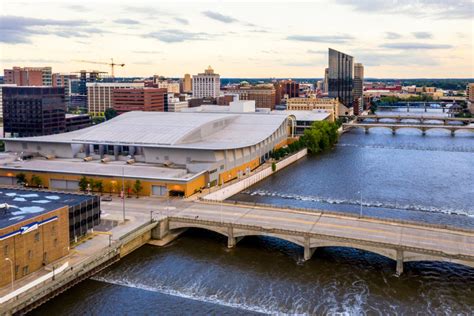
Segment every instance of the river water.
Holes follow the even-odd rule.
[[[471,314],[474,310],[474,269],[448,263],[422,262],[407,263],[401,278],[394,275],[395,263],[391,260],[372,253],[346,248],[319,248],[310,261],[302,263],[302,249],[288,242],[266,237],[246,237],[233,249],[227,249],[226,239],[213,233],[197,230],[191,230],[165,248],[146,246],[141,248],[93,278],[78,285],[34,311],[33,314],[142,315],[249,315],[261,313],[286,314],[366,314],[373,315],[399,314],[403,315],[422,314]],[[354,130],[343,135],[339,143],[331,153],[305,158],[231,199],[309,208],[321,208],[344,212],[359,212],[362,191],[362,213],[366,215],[432,222],[460,226],[474,227],[474,138],[472,134],[459,132],[454,138],[447,132],[439,130],[428,131],[426,136],[422,136],[420,131],[408,129],[399,130],[394,137],[389,130],[376,128],[366,134],[361,130]]]

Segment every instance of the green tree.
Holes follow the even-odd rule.
[[[100,180],[95,180],[93,184],[93,188],[102,195],[104,190],[104,188],[103,181],[99,179]]]
[[[79,181],[79,187],[81,191],[86,192],[87,189],[89,184],[89,180],[84,176],[82,176]]]
[[[106,109],[104,113],[105,119],[105,120],[109,120],[117,116],[118,114],[116,110],[112,108],[107,108],[109,109]]]
[[[111,182],[109,181],[110,182],[106,182],[104,186],[105,191],[109,193],[110,197],[111,196],[113,188],[113,186]]]
[[[143,188],[142,184],[140,180],[136,180],[133,186],[133,191],[136,195],[137,199],[139,197],[139,193],[141,192]]]
[[[325,121],[317,121],[319,122],[314,122],[310,128],[305,130],[303,135],[300,137],[300,141],[306,146],[311,153],[316,153],[327,150],[331,149],[338,140],[339,135],[338,132],[338,127],[336,123]]]
[[[17,183],[18,184],[22,185],[26,185],[28,184],[27,182],[27,178],[25,174],[23,173],[19,173],[16,175]]]
[[[31,185],[35,187],[41,187],[43,184],[42,179],[38,176],[33,174],[31,177]]]

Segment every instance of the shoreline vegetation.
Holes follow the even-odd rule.
[[[284,147],[274,150],[271,154],[271,158],[278,160],[288,155],[298,151],[305,147],[308,149],[309,153],[314,154],[331,150],[338,141],[339,137],[338,130],[341,124],[325,121],[317,121],[312,124],[311,127],[305,130],[303,135],[299,137],[300,138]]]

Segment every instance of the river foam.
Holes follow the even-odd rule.
[[[346,205],[357,206],[361,205],[366,208],[383,208],[399,210],[418,211],[425,212],[440,213],[452,215],[462,215],[474,218],[474,212],[466,210],[443,208],[410,204],[401,204],[388,202],[370,201],[364,201],[349,199],[339,199],[314,196],[302,195],[263,190],[261,189],[256,190],[245,190],[240,193],[252,196],[264,196],[281,198],[291,200],[296,200],[323,203],[335,205]]]

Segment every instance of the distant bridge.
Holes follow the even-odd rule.
[[[447,106],[462,100],[443,101],[439,100],[432,101],[400,101],[392,103],[382,103],[376,107],[380,110],[384,109],[388,110],[396,108],[406,108],[409,113],[411,108],[423,108],[426,113],[428,109],[441,109],[443,113],[449,111],[450,107]],[[440,106],[433,106],[431,105],[436,104]]]
[[[401,129],[410,128],[418,129],[422,131],[422,135],[425,135],[427,130],[434,129],[444,129],[450,131],[452,136],[455,136],[456,131],[465,131],[474,132],[474,126],[454,125],[428,124],[406,124],[384,123],[357,123],[355,122],[351,123],[343,123],[343,128],[344,132],[353,128],[363,128],[367,134],[371,128],[389,128],[395,136],[397,130]]]
[[[460,123],[464,125],[469,125],[470,123],[474,123],[474,118],[460,118],[452,117],[430,116],[422,115],[418,116],[388,115],[366,115],[362,116],[358,116],[356,119],[356,122],[361,123],[374,123],[372,122],[380,123],[381,119],[385,121],[382,123],[413,123],[413,121],[417,121],[421,124],[437,124],[441,123],[445,125],[455,125],[452,123]],[[391,122],[387,122],[388,119]]]
[[[166,214],[158,220],[158,224],[152,231],[151,238],[165,241],[167,236],[175,234],[188,228],[201,228],[215,232],[227,237],[227,247],[234,248],[240,240],[247,236],[270,236],[291,242],[304,248],[304,260],[309,260],[318,247],[350,247],[375,253],[396,260],[396,274],[403,273],[403,263],[413,261],[445,261],[474,267],[474,231],[437,225],[360,217],[327,212],[289,209],[266,206],[251,206],[238,203],[194,203]]]

